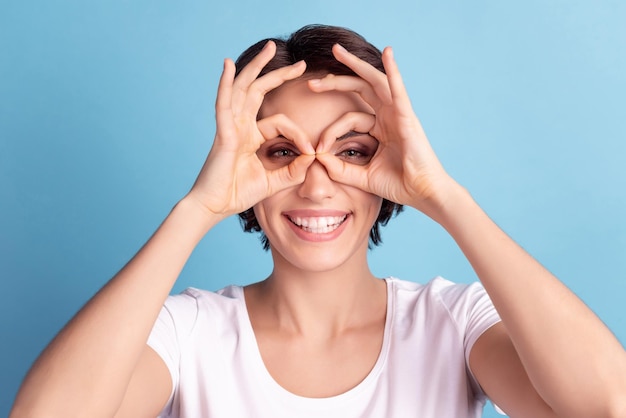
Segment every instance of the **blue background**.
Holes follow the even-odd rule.
[[[626,3],[617,0],[487,1],[423,0],[374,2],[325,0],[294,2],[284,0],[223,2],[143,0],[132,1],[0,1],[0,416],[6,415],[21,380],[34,359],[58,330],[140,247],[192,183],[210,147],[214,131],[213,104],[223,57],[235,57],[246,47],[261,38],[289,33],[307,23],[326,23],[350,27],[381,48],[392,44],[415,108],[441,161],[501,226],[587,302],[624,343],[626,339],[626,191]],[[456,281],[475,281],[471,268],[443,229],[412,209],[404,212],[383,231],[384,245],[370,254],[373,272],[423,282],[439,274]],[[270,256],[261,250],[256,236],[242,233],[236,219],[229,219],[213,229],[197,248],[173,291],[189,286],[217,289],[228,283],[243,284],[263,278],[271,270]],[[484,416],[496,416],[489,406]]]

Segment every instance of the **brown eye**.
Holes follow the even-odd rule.
[[[363,140],[361,141],[350,141],[349,143],[341,144],[335,152],[336,156],[344,161],[352,164],[363,165],[368,164],[376,152],[378,145],[377,141]]]
[[[278,148],[280,149],[270,150],[268,152],[268,158],[280,159],[287,158],[293,158],[297,157],[297,155],[293,150],[286,148]]]
[[[262,145],[260,149],[256,152],[258,157],[266,169],[273,170],[287,165],[300,155],[300,153],[295,145],[291,142],[283,138],[269,141]]]
[[[379,141],[368,133],[351,130],[343,135],[337,137],[333,151],[335,156],[350,164],[367,165],[376,153],[379,145]]]
[[[345,161],[354,164],[363,165],[368,164],[374,154],[366,150],[362,150],[353,148],[349,148],[336,153],[336,156]]]
[[[348,158],[363,158],[365,155],[361,152],[357,150],[353,149],[349,149],[342,152],[343,155]]]

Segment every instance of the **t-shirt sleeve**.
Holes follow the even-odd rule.
[[[492,326],[501,321],[501,320],[491,300],[482,285],[477,282],[469,285],[465,284],[453,284],[448,281],[449,285],[445,286],[441,289],[440,295],[449,312],[463,336],[463,345],[468,375],[469,375],[476,394],[484,395],[483,391],[469,368],[469,356],[474,344],[483,333]]]
[[[171,410],[173,399],[178,390],[179,382],[179,369],[182,347],[194,326],[198,312],[197,298],[186,292],[181,294],[169,297],[162,308],[150,334],[147,343],[161,358],[165,363],[169,370],[172,381],[172,391],[169,399],[161,415],[159,416],[169,416],[167,411]]]

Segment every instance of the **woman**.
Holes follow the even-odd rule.
[[[626,353],[608,329],[576,296],[503,233],[438,162],[412,108],[390,48],[381,53],[353,32],[336,27],[308,26],[284,40],[263,41],[249,48],[236,63],[226,59],[216,102],[217,128],[214,144],[196,182],[138,254],[78,313],[40,356],[22,385],[11,416],[58,416],[319,417],[479,417],[486,395],[512,417],[626,417]],[[443,226],[454,238],[474,268],[482,284],[457,285],[439,278],[425,285],[374,277],[367,265],[367,246],[380,242],[379,229],[402,205],[413,206]],[[271,250],[275,268],[267,279],[244,288],[232,286],[215,293],[192,289],[168,299],[169,292],[196,243],[220,220],[240,212],[246,231],[262,231],[265,246]]]

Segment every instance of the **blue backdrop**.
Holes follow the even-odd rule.
[[[527,0],[523,2],[440,0],[390,0],[383,2],[321,0],[304,2],[282,0],[230,2],[141,0],[0,1],[0,414],[5,417],[20,382],[33,360],[66,321],[132,256],[191,185],[209,149],[214,131],[213,108],[216,87],[224,56],[235,57],[246,47],[260,38],[288,33],[307,23],[326,23],[350,27],[378,46],[393,45],[416,110],[441,161],[505,230],[557,275],[592,307],[622,341],[626,343],[626,191],[626,3],[616,0]],[[410,209],[391,222],[383,233],[385,244],[370,254],[373,272],[421,282],[439,274],[456,281],[472,281],[476,278],[454,243],[439,226]],[[242,233],[236,219],[229,219],[211,231],[193,254],[174,291],[191,285],[215,290],[229,283],[243,284],[263,278],[272,268],[256,237]],[[490,408],[484,416],[496,416]]]

